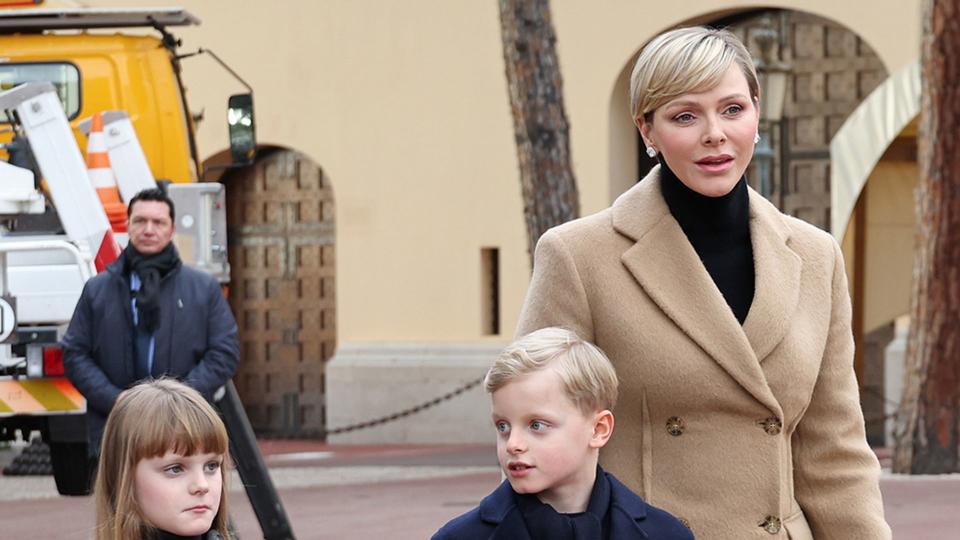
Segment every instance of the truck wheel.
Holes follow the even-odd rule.
[[[92,470],[91,461],[87,456],[87,443],[67,442],[51,442],[50,447],[52,464],[57,490],[61,495],[70,496],[85,496],[91,493]]]

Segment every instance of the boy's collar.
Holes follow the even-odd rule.
[[[516,508],[515,501],[513,497],[514,492],[508,480],[504,480],[494,491],[483,499],[479,506],[479,516],[485,522],[497,524],[502,522],[510,511]]]
[[[644,500],[639,497],[612,475],[606,475],[610,483],[611,490],[610,513],[610,521],[611,525],[610,538],[650,538],[640,524],[646,519],[647,511],[647,505]],[[625,515],[626,519],[619,518],[618,514]]]
[[[602,468],[598,468],[598,474],[602,474],[608,479],[610,487],[610,512],[617,511],[628,516],[635,526],[637,522],[645,519],[647,512],[647,504],[638,496],[613,476],[605,473]],[[478,508],[480,519],[487,523],[500,524],[507,518],[510,512],[517,509],[513,490],[508,481],[504,480],[494,491],[483,499]],[[514,515],[515,519],[523,521],[518,510]],[[613,526],[616,528],[617,519],[612,519]]]
[[[538,496],[533,494],[513,494],[519,511],[530,535],[536,538],[544,538],[594,540],[604,538],[603,529],[610,526],[606,519],[610,509],[611,493],[610,484],[606,476],[598,466],[594,466],[595,479],[588,493],[584,510],[579,512],[565,513],[559,512],[550,505],[539,500]]]
[[[611,495],[610,483],[600,465],[595,465],[595,478],[591,488],[584,512],[594,515],[598,520],[602,522],[610,507]],[[541,506],[550,506],[542,501],[536,495],[530,494],[525,495],[514,493],[516,500],[522,511],[525,514]],[[566,515],[573,515],[573,513]]]
[[[494,540],[531,540],[525,524],[514,497],[514,493],[508,481],[504,480],[493,492],[482,500],[479,506],[479,516],[482,521],[490,524],[495,527],[489,539]]]
[[[591,492],[586,511],[594,515],[602,524],[611,506],[612,490],[609,478],[598,464],[596,467],[596,477]]]
[[[615,476],[607,474],[611,490],[611,499],[610,504],[611,508],[618,508],[635,520],[642,520],[646,518],[647,510],[647,505],[645,501],[635,494],[627,487],[618,480]]]

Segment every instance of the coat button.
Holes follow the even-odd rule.
[[[782,422],[779,418],[771,417],[766,419],[757,421],[757,424],[769,435],[777,435],[781,433],[782,429]]]
[[[775,516],[769,515],[758,525],[762,528],[768,533],[772,535],[779,533],[781,529],[781,520]]]
[[[685,429],[685,425],[683,419],[675,416],[668,419],[666,425],[666,429],[669,434],[673,436],[679,436],[683,433]]]

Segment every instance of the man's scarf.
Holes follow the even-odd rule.
[[[136,272],[141,282],[140,288],[136,293],[136,303],[138,315],[138,325],[140,329],[152,334],[159,325],[160,317],[159,292],[161,279],[181,265],[181,261],[175,248],[171,242],[159,253],[152,255],[144,255],[140,253],[129,243],[124,252],[124,273]]]

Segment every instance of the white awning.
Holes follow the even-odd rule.
[[[891,76],[872,92],[847,119],[831,141],[831,232],[838,241],[842,241],[849,220],[859,195],[869,176],[888,147],[907,125],[919,114],[921,89],[920,66],[918,60]]]

